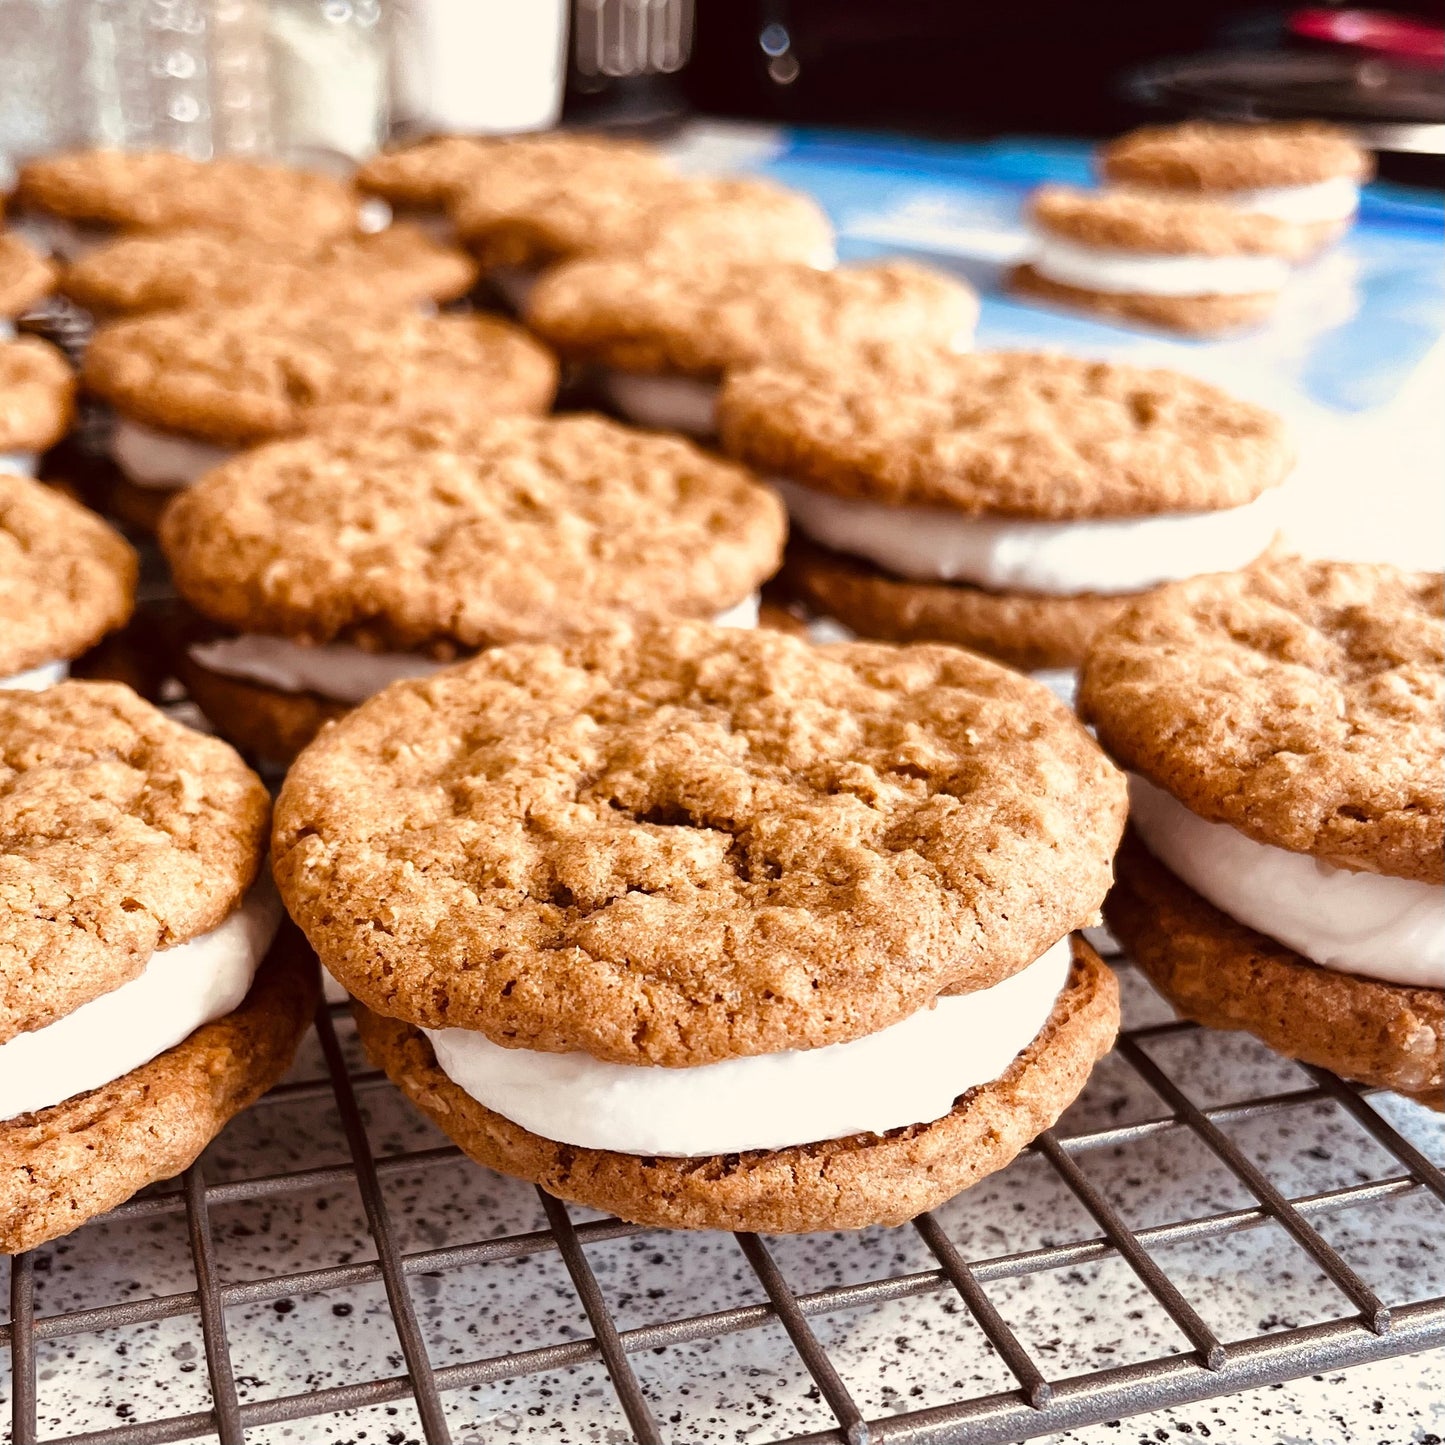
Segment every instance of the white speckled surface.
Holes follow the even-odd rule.
[[[1094,1445],[1197,1438],[1239,1445],[1429,1443],[1445,1435],[1445,1365],[1438,1356],[1398,1360],[1050,1437]],[[831,1427],[832,1419],[777,1323],[758,1329],[631,1356],[665,1439],[688,1445],[765,1442]],[[939,1291],[813,1319],[814,1328],[868,1418],[1013,1388],[1007,1372],[955,1295]],[[199,1321],[183,1317],[39,1345],[41,1439],[208,1408],[208,1383]],[[230,1354],[243,1403],[399,1374],[404,1363],[381,1285],[369,1284],[228,1309]],[[1181,1350],[1179,1331],[1119,1258],[988,1284],[989,1295],[1051,1379],[1148,1359]],[[559,1256],[554,1252],[413,1276],[409,1288],[433,1364],[440,1367],[592,1334]],[[1350,1307],[1279,1227],[1160,1249],[1158,1262],[1225,1341],[1346,1315]],[[588,1245],[588,1257],[621,1329],[763,1300],[761,1289],[731,1237],[648,1234]],[[357,1190],[349,1184],[212,1207],[220,1278],[236,1281],[376,1258]],[[40,1316],[195,1287],[182,1216],[97,1224],[37,1254],[36,1301]],[[619,1445],[631,1436],[600,1364],[447,1393],[443,1402],[457,1442],[535,1441]],[[383,1177],[399,1248],[413,1253],[544,1226],[532,1189],[452,1158]],[[1134,1228],[1249,1205],[1248,1193],[1194,1137],[1177,1130],[1140,1143],[1081,1154],[1083,1165]],[[1096,1236],[1099,1230],[1042,1158],[1032,1154],[938,1212],[948,1233],[970,1261]],[[1399,1174],[1399,1167],[1331,1102],[1228,1125],[1229,1134],[1293,1196]],[[1322,1219],[1325,1235],[1391,1304],[1445,1293],[1442,1207],[1422,1191]],[[318,1099],[269,1105],[236,1122],[206,1156],[208,1183],[344,1162],[348,1156],[335,1104]],[[1296,1068],[1241,1037],[1181,1033],[1151,1043],[1152,1054],[1204,1105],[1307,1083]],[[919,1235],[906,1229],[774,1240],[771,1248],[798,1292],[932,1268]],[[411,1401],[247,1431],[249,1442],[419,1442],[425,1437]],[[1126,1061],[1116,1056],[1104,1062],[1060,1133],[1104,1128],[1166,1112]],[[443,1143],[387,1085],[363,1094],[377,1157]],[[1377,1107],[1435,1160],[1445,1156],[1445,1126],[1419,1107],[1383,1097]],[[1167,1015],[1133,972],[1124,973],[1128,1019],[1137,1026]],[[313,1040],[297,1077],[323,1071]]]

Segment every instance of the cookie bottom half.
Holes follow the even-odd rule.
[[[929,1124],[783,1149],[694,1158],[643,1157],[561,1144],[533,1134],[472,1099],[438,1067],[428,1039],[413,1026],[352,1004],[367,1053],[421,1110],[478,1163],[538,1184],[556,1196],[611,1213],[627,1221],[656,1227],[795,1233],[900,1224],[952,1197],[1009,1162],[1077,1097],[1095,1063],[1112,1045],[1119,1023],[1117,982],[1089,945],[1075,938],[1073,971],[1045,1026],[1002,1076],[963,1095],[949,1114]]]
[[[44,1110],[0,1122],[0,1253],[17,1253],[69,1233],[89,1219],[116,1207],[144,1186],[171,1177],[190,1165],[228,1122],[274,1084],[288,1068],[321,996],[316,962],[296,928],[284,923],[243,1001],[235,1011],[201,1027],[176,1046],[108,1084]]]
[[[195,703],[224,738],[244,753],[269,765],[287,766],[327,722],[340,718],[353,709],[348,705],[307,692],[292,693],[215,672],[193,661],[184,646],[176,648],[175,672]]]
[[[1117,858],[1117,881],[1103,908],[1108,925],[1158,990],[1185,1016],[1209,1027],[1248,1032],[1288,1057],[1328,1069],[1340,1076],[1404,1093],[1436,1109],[1445,1108],[1445,991],[1392,984],[1327,969],[1229,917],[1197,894],[1158,861],[1131,833]]]
[[[941,641],[969,648],[1026,671],[1078,666],[1095,634],[1143,594],[1058,596],[990,591],[964,583],[912,581],[896,578],[870,564],[795,538],[789,543],[781,576],[784,586],[817,614],[834,618],[861,637],[896,642]]]
[[[1143,323],[1173,331],[1202,336],[1217,335],[1258,325],[1268,317],[1278,300],[1278,293],[1184,297],[1115,293],[1088,290],[1056,282],[1040,274],[1030,265],[1018,265],[1008,274],[1006,288],[1022,296],[1071,309],[1087,311],[1120,320]]]

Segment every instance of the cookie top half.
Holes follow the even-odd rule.
[[[466,292],[475,280],[476,266],[462,251],[437,243],[416,226],[399,223],[380,232],[328,241],[310,254],[298,254],[295,248],[201,230],[127,235],[93,250],[65,268],[60,288],[77,303],[101,314],[124,315],[196,305],[309,304],[321,292],[341,305],[397,304],[450,300]]]
[[[232,446],[324,426],[329,415],[355,408],[415,409],[464,418],[547,409],[556,386],[556,362],[549,352],[519,328],[497,318],[480,315],[429,316],[383,308],[345,308],[322,299],[309,305],[260,305],[241,308],[200,307],[137,317],[99,328],[87,351],[83,374],[86,387],[135,420]]]
[[[266,788],[227,745],[174,722],[120,684],[65,682],[41,692],[0,691],[0,1042],[50,1023],[140,974],[152,952],[210,931],[234,911],[262,865],[270,810]]]
[[[1136,129],[1103,148],[1099,160],[1100,172],[1112,183],[1204,193],[1309,185],[1338,177],[1367,180],[1373,170],[1372,157],[1341,128],[1317,122],[1246,124],[1192,121],[1183,124]]]
[[[358,187],[399,207],[440,208],[458,189],[494,187],[504,192],[569,183],[605,183],[607,176],[626,177],[664,174],[669,168],[661,153],[644,143],[585,133],[551,132],[507,137],[442,135],[378,154],[361,165],[356,178]]]
[[[25,336],[12,341],[0,341],[0,452],[37,452],[46,450],[64,437],[73,416],[76,378],[68,360],[58,349],[36,338]]]
[[[863,342],[902,339],[967,345],[979,306],[970,288],[941,272],[902,261],[819,270],[800,262],[736,262],[667,267],[652,258],[604,257],[568,262],[548,272],[533,291],[527,307],[527,324],[566,357],[603,363],[631,371],[715,378],[730,368],[811,356],[834,356]]]
[[[77,223],[147,231],[202,228],[247,235],[305,249],[320,240],[354,231],[357,223],[357,195],[347,183],[319,173],[235,158],[201,161],[172,153],[94,149],[52,155],[29,161],[20,168],[15,192],[19,203]]]
[[[1294,560],[1231,575],[1205,577],[1169,586],[1137,603],[1096,638],[1083,671],[1079,703],[1111,754],[1206,818],[1230,824],[1257,841],[1316,857],[1336,866],[1438,883],[1445,881],[1445,585],[1440,573],[1407,572],[1390,566]]]
[[[995,352],[960,354],[934,348],[896,346],[870,350],[840,367],[819,363],[733,372],[724,384],[717,411],[724,448],[765,474],[779,474],[832,493],[900,505],[936,506],[965,513],[1054,520],[1220,509],[1244,504],[1285,479],[1294,457],[1282,423],[1274,414],[1179,373],[1045,353]]]
[[[100,518],[56,489],[0,469],[0,679],[49,663],[74,658],[127,621],[133,608],[139,561],[130,546]]]
[[[693,1066],[736,1056],[822,1046],[880,1030],[948,991],[980,989],[1017,972],[1094,913],[1106,892],[1125,808],[1123,781],[1068,711],[1039,684],[956,648],[851,644],[821,648],[779,633],[677,625],[493,650],[423,682],[395,685],[328,730],[294,765],[279,799],[272,854],[282,896],[323,959],[370,1008],[425,1025],[473,1028],[504,1044],[639,1064]]]
[[[580,255],[672,254],[684,259],[789,260],[815,264],[831,259],[834,235],[827,217],[810,197],[762,179],[749,177],[721,178],[686,176],[651,170],[638,173],[615,171],[585,180],[511,177],[505,185],[495,180],[457,192],[449,208],[459,234],[487,270],[501,266],[536,267]]]
[[[1150,195],[1129,191],[1093,191],[1061,186],[1044,186],[1030,198],[1029,217],[1037,228],[1085,246],[1169,255],[1231,256],[1266,255],[1295,260],[1304,254],[1309,241],[1298,226],[1271,216],[1241,211],[1221,202]]]
[[[53,264],[13,233],[0,231],[0,317],[12,318],[20,315],[52,291],[56,275]]]
[[[621,620],[675,616],[710,618],[741,602],[778,568],[785,532],[782,504],[747,473],[676,437],[635,431],[598,417],[571,415],[545,419],[506,418],[464,427],[421,425],[313,436],[256,450],[223,465],[170,504],[160,534],[179,592],[202,614],[229,627],[321,641],[347,640],[385,649],[430,649],[444,656],[502,642],[553,636]]]

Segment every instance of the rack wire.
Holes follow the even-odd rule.
[[[799,1290],[779,1260],[780,1242],[739,1234],[735,1242],[758,1290],[757,1300],[721,1309],[660,1308],[659,1319],[622,1324],[588,1257],[600,1246],[650,1233],[612,1218],[589,1218],[540,1192],[542,1227],[423,1249],[405,1249],[387,1199],[385,1181],[458,1162],[458,1151],[445,1144],[377,1153],[367,1118],[394,1090],[358,1058],[344,1008],[328,1004],[314,1020],[322,1070],[274,1089],[256,1108],[329,1100],[347,1147],[347,1162],[207,1181],[209,1154],[172,1185],[157,1187],[115,1210],[106,1223],[185,1228],[195,1288],[51,1313],[37,1308],[37,1277],[45,1273],[47,1248],[16,1257],[10,1264],[9,1319],[0,1334],[10,1356],[10,1438],[14,1445],[149,1445],[204,1437],[240,1445],[260,1426],[350,1418],[346,1413],[402,1401],[418,1423],[384,1438],[438,1445],[458,1439],[445,1402],[456,1393],[530,1376],[601,1366],[627,1429],[593,1439],[681,1442],[665,1392],[641,1382],[636,1362],[670,1347],[781,1328],[792,1354],[784,1366],[810,1381],[830,1419],[819,1430],[765,1437],[795,1445],[968,1445],[1024,1439],[1445,1345],[1445,1295],[1400,1303],[1362,1275],[1320,1228],[1329,1218],[1412,1196],[1445,1206],[1445,1174],[1389,1120],[1377,1097],[1313,1068],[1306,1084],[1202,1106],[1162,1060],[1180,1037],[1198,1033],[1205,1049],[1217,1038],[1177,1020],[1128,1028],[1114,1055],[1156,1103],[1141,1118],[1100,1128],[1050,1130],[1028,1151],[1078,1203],[1091,1226],[1061,1241],[968,1259],[938,1214],[925,1214],[905,1228],[926,1251],[927,1268],[889,1272],[891,1230],[874,1232],[877,1268],[864,1277]],[[39,1432],[37,1359],[80,1336],[181,1317],[198,1321],[209,1382],[209,1407],[57,1435]],[[395,1338],[398,1369],[375,1378],[243,1400],[227,1331],[228,1311],[358,1286],[380,1287]],[[1110,1259],[1122,1262],[1177,1329],[1177,1348],[1146,1359],[1069,1375],[1054,1375],[1005,1318],[989,1287]],[[992,1351],[1007,1373],[1008,1387],[871,1416],[860,1404],[820,1329],[897,1300],[945,1295],[961,1306],[958,1349]],[[431,1358],[413,1290],[418,1278],[546,1255],[559,1259],[591,1332],[442,1364]],[[1157,1258],[1171,1246],[1220,1239],[1272,1225],[1281,1228],[1348,1304],[1338,1316],[1225,1341]],[[211,1220],[219,1207],[251,1207],[342,1185],[357,1188],[375,1258],[229,1280],[218,1262]],[[1180,1148],[1189,1139],[1204,1147],[1253,1201],[1136,1227],[1087,1163],[1094,1157],[1124,1160],[1148,1140]],[[1323,1107],[1335,1109],[1377,1147],[1363,1152],[1390,1165],[1373,1171],[1352,1160],[1353,1183],[1291,1196],[1231,1133],[1245,1120],[1284,1120]],[[763,1353],[776,1365],[779,1347],[769,1338]],[[968,1320],[983,1336],[975,1345],[965,1338]]]

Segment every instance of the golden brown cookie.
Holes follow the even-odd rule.
[[[61,351],[36,338],[22,337],[11,342],[0,341],[0,452],[41,452],[58,442],[67,432],[74,413],[75,375]]]
[[[1409,1094],[1434,1108],[1445,1108],[1445,994],[1439,989],[1403,986],[1327,969],[1225,915],[1181,882],[1130,834],[1119,856],[1119,877],[1104,906],[1108,925],[1154,984],[1182,1015],[1214,1028],[1248,1031],[1281,1053],[1359,1081]]]
[[[1091,191],[1061,186],[1045,186],[1030,197],[1029,218],[1040,230],[1092,247],[1160,254],[1223,257],[1262,255],[1296,259],[1305,251],[1297,227],[1271,216],[1243,212],[1211,200],[1146,195],[1128,191]]]
[[[532,268],[583,255],[658,253],[690,261],[701,256],[739,260],[783,260],[825,265],[832,255],[832,228],[823,212],[809,197],[758,178],[709,178],[681,176],[649,169],[639,172],[612,171],[588,184],[569,177],[488,179],[487,183],[458,191],[449,207],[458,232],[486,270],[507,266]]]
[[[1097,638],[1080,680],[1080,707],[1110,753],[1204,818],[1229,824],[1258,842],[1313,856],[1336,866],[1434,883],[1445,881],[1445,585],[1440,573],[1406,572],[1391,566],[1291,560],[1233,575],[1203,577],[1172,585],[1138,601]]]
[[[1024,671],[1077,667],[1096,633],[1129,605],[1128,596],[1100,594],[1065,596],[991,591],[957,582],[922,582],[896,578],[865,561],[834,552],[795,536],[789,543],[781,576],[784,584],[816,614],[834,619],[860,636],[894,642],[945,642],[979,651]]]
[[[170,1177],[188,1167],[229,1121],[281,1078],[321,998],[316,963],[295,930],[285,923],[243,1002],[235,1011],[201,1027],[176,1046],[111,1083],[41,1111],[0,1122],[0,1253],[15,1254],[70,1232],[86,1221],[120,1204],[145,1185]]]
[[[1157,326],[1171,331],[1201,336],[1216,336],[1258,325],[1270,315],[1278,301],[1278,292],[1233,295],[1191,296],[1163,296],[1090,290],[1058,282],[1040,274],[1032,265],[1024,264],[1012,268],[1005,279],[1008,289],[1022,296],[1074,310],[1087,310],[1111,318]],[[1310,244],[1320,244],[1317,237]]]
[[[502,642],[543,638],[618,621],[673,616],[713,617],[743,600],[777,569],[786,527],[781,504],[746,472],[677,438],[638,432],[600,418],[576,414],[546,419],[503,418],[461,427],[415,425],[299,439],[253,451],[219,468],[171,504],[161,524],[161,540],[179,592],[202,616],[226,628],[323,642],[346,641],[385,651],[426,651],[443,658]]]
[[[0,691],[0,1042],[51,1023],[139,974],[153,952],[212,930],[234,911],[260,868],[270,808],[267,790],[227,745],[173,722],[119,684],[64,682],[41,692]]]
[[[1109,183],[1198,194],[1308,185],[1338,177],[1364,181],[1374,172],[1372,158],[1340,127],[1314,122],[1280,123],[1222,123],[1195,120],[1181,124],[1136,129],[1104,147],[1100,154],[1100,172]]]
[[[71,660],[127,621],[133,609],[138,570],[137,554],[104,521],[60,492],[30,479],[0,470],[0,681],[47,663]]]
[[[557,1196],[651,1227],[788,1233],[898,1225],[945,1201],[1005,1165],[1061,1114],[1081,1090],[1094,1063],[1110,1049],[1119,1024],[1117,981],[1085,942],[1074,940],[1074,970],[1045,1027],[999,1079],[966,1092],[944,1118],[880,1135],[864,1135],[784,1149],[690,1159],[650,1158],[559,1144],[530,1133],[472,1099],[442,1072],[424,1035],[411,1025],[354,1005],[360,1036],[370,1057],[417,1106],[479,1163],[534,1182]]]
[[[605,257],[572,261],[547,272],[527,301],[527,324],[565,358],[597,362],[629,372],[678,374],[715,380],[727,369],[812,356],[836,357],[863,342],[902,339],[966,347],[977,316],[977,299],[967,287],[944,273],[902,261],[819,270],[799,262],[710,262],[668,267],[651,258]]]
[[[97,149],[50,155],[26,162],[20,169],[15,194],[20,206],[84,225],[109,227],[124,231],[160,231],[201,228],[248,236],[304,250],[356,229],[358,196],[346,183],[318,173],[236,158],[200,161],[172,153]]]
[[[381,197],[400,209],[441,209],[456,191],[472,186],[496,189],[507,195],[544,186],[603,184],[610,178],[624,184],[628,178],[665,174],[668,168],[662,154],[645,144],[583,133],[551,132],[507,137],[447,135],[434,137],[373,156],[360,167],[355,180],[360,190]]]
[[[18,235],[0,231],[0,317],[6,318],[19,316],[52,291],[56,277],[55,269],[50,261],[31,248]]]
[[[332,239],[311,254],[298,255],[294,248],[200,230],[122,236],[65,267],[60,288],[72,300],[98,314],[116,316],[199,305],[309,304],[322,294],[341,306],[394,304],[399,307],[451,300],[465,293],[475,280],[476,266],[463,252],[436,242],[415,226],[398,224],[376,234]]]
[[[323,961],[367,1007],[427,1026],[464,1026],[513,1047],[579,1051],[616,1063],[685,1066],[859,1038],[906,1017],[942,993],[987,987],[1027,966],[1068,931],[1091,920],[1107,887],[1125,805],[1122,780],[1064,706],[1039,685],[958,649],[850,644],[821,649],[780,633],[682,624],[493,650],[425,681],[398,683],[322,733],[292,767],[279,800],[272,848],[278,887]]]
[[[550,405],[556,386],[556,361],[536,342],[510,323],[481,315],[427,316],[402,311],[339,307],[323,299],[313,304],[222,309],[207,307],[137,317],[99,328],[88,350],[83,371],[85,386],[137,422],[235,447],[327,425],[336,415],[417,408],[467,419],[516,412],[541,412]]]
[[[958,354],[919,346],[875,349],[855,364],[770,366],[730,374],[719,399],[719,427],[724,448],[766,475],[782,475],[830,493],[900,505],[940,506],[965,514],[1053,520],[1137,516],[1238,507],[1282,482],[1294,462],[1291,445],[1278,416],[1181,373],[1045,353],[1009,352]]]

